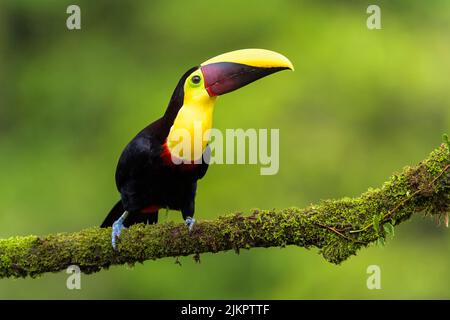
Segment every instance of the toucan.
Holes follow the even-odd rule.
[[[177,147],[180,142],[179,129],[192,135],[192,143],[196,124],[200,124],[202,134],[212,128],[213,111],[217,97],[235,90],[271,74],[284,70],[294,70],[293,64],[284,56],[273,51],[261,49],[242,49],[219,55],[204,62],[200,65],[189,69],[180,79],[173,93],[163,116],[140,131],[125,147],[118,161],[115,177],[116,185],[121,197],[106,217],[101,227],[112,227],[112,245],[116,249],[116,242],[123,228],[138,223],[158,223],[158,210],[165,208],[180,211],[190,232],[195,222],[194,216],[197,181],[207,173],[208,161],[197,161],[199,157],[207,158],[210,153],[207,138],[201,143],[192,144],[192,152],[182,152],[186,149]]]

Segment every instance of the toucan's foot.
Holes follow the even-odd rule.
[[[125,211],[120,218],[113,223],[112,228],[112,245],[115,250],[116,248],[116,241],[117,239],[120,235],[122,230],[125,228],[123,222],[124,224],[124,221],[128,215],[128,213],[129,212]]]
[[[185,221],[185,223],[188,227],[188,228],[191,233],[194,223],[195,225],[196,220],[195,219],[191,217],[187,217]]]

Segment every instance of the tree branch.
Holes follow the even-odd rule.
[[[316,247],[327,261],[338,264],[357,252],[357,250],[374,242],[383,242],[387,235],[393,231],[393,226],[410,218],[412,214],[421,212],[432,215],[448,224],[448,214],[450,210],[450,158],[448,140],[415,167],[405,167],[401,173],[393,175],[381,188],[369,190],[357,198],[345,198],[337,200],[327,200],[303,209],[291,208],[280,210],[255,210],[248,216],[244,216],[239,213],[223,216],[213,221],[204,221],[195,225],[191,234],[183,224],[170,222],[157,225],[135,225],[127,230],[123,231],[118,243],[118,250],[114,251],[111,246],[111,229],[92,228],[73,233],[62,233],[53,235],[16,237],[0,240],[0,278],[36,276],[46,272],[57,272],[65,269],[70,265],[77,265],[84,273],[93,273],[112,265],[129,264],[162,258],[192,255],[198,260],[200,253],[247,249],[258,247],[283,247],[289,245],[295,245],[307,248]]]

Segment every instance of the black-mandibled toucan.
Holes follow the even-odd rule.
[[[193,145],[193,152],[186,154],[175,152],[174,145],[180,142],[174,133],[178,129],[184,129],[194,136],[194,123],[201,123],[201,128],[204,132],[212,127],[212,115],[217,96],[233,91],[261,78],[279,71],[293,68],[292,63],[282,55],[272,51],[260,49],[245,49],[222,54],[206,61],[199,66],[189,69],[181,78],[172,95],[166,111],[162,117],[149,125],[134,137],[121,154],[116,171],[116,183],[122,199],[115,205],[102,223],[101,227],[113,226],[112,235],[113,246],[123,227],[138,223],[156,223],[158,219],[158,211],[161,207],[180,211],[190,231],[194,223],[194,212],[197,181],[204,176],[208,168],[207,162],[193,163],[197,158],[208,152],[207,140],[201,145]],[[183,158],[183,164],[175,164],[173,159]]]

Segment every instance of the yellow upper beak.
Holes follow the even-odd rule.
[[[273,51],[262,49],[242,49],[222,54],[208,60],[202,63],[201,66],[205,66],[209,64],[216,63],[226,62],[235,63],[241,64],[253,67],[264,68],[286,68],[294,71],[294,67],[290,60],[281,54]]]

